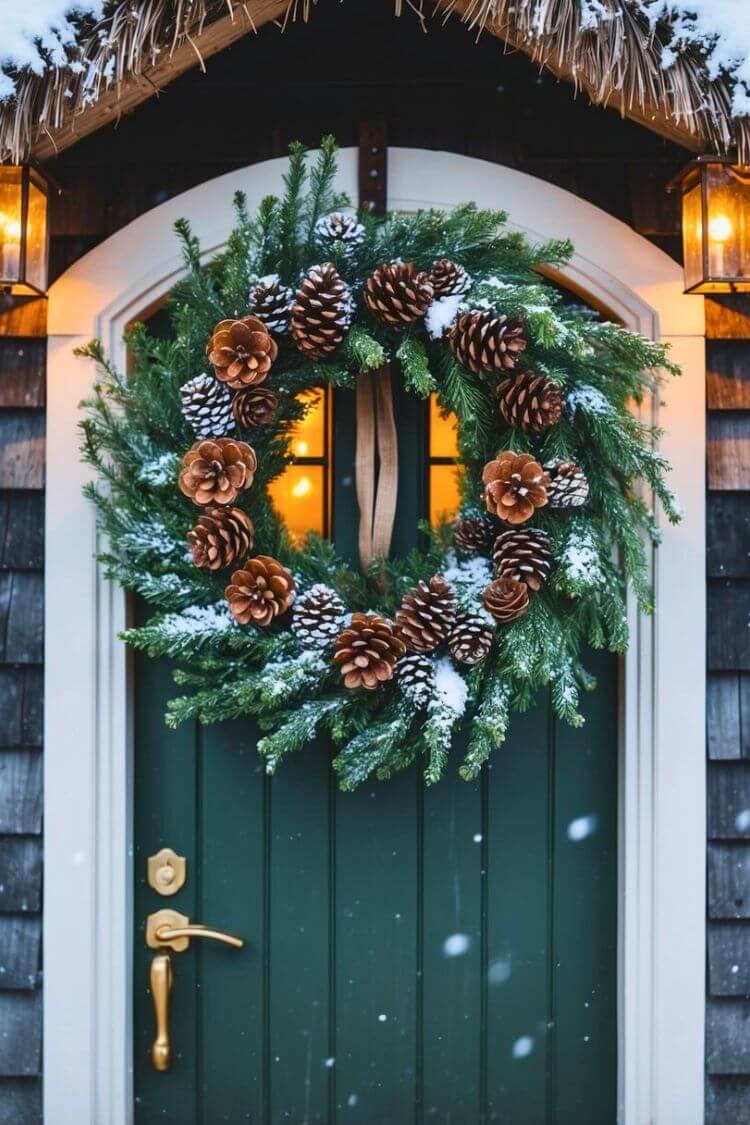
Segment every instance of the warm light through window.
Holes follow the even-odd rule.
[[[434,527],[444,520],[453,518],[460,506],[461,497],[460,488],[461,468],[454,463],[458,453],[456,419],[454,415],[443,416],[434,395],[430,397],[429,414],[429,520]]]
[[[294,425],[291,435],[290,450],[295,460],[269,487],[269,493],[275,508],[283,519],[293,541],[300,546],[309,532],[324,535],[328,534],[327,520],[328,458],[327,435],[327,397],[325,392],[311,391],[298,396],[310,406],[305,417]]]

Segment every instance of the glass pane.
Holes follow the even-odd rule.
[[[435,395],[430,395],[430,416],[429,421],[430,445],[429,452],[431,457],[446,457],[453,458],[457,456],[456,415],[450,414],[446,417],[442,417]]]
[[[297,543],[301,543],[308,532],[314,532],[321,535],[325,533],[324,470],[320,465],[293,465],[287,467],[284,473],[269,486],[269,493],[276,510],[284,520],[292,538]]]
[[[21,171],[17,168],[0,168],[0,281],[12,282],[18,279],[20,260],[21,228]]]
[[[31,179],[29,186],[26,261],[26,281],[41,291],[46,290],[47,261],[47,203],[46,196]]]
[[[302,393],[298,397],[300,401],[311,404],[306,415],[293,429],[293,434],[290,450],[293,456],[298,457],[326,458],[325,411],[325,392],[317,390]]]
[[[452,519],[456,514],[460,506],[460,477],[463,470],[459,467],[454,465],[431,465],[430,470],[429,484],[430,506],[429,516],[431,525],[435,526],[445,519]]]
[[[683,197],[683,213],[682,217],[685,282],[687,290],[700,283],[703,279],[702,243],[701,190],[700,181],[694,187],[687,191]]]

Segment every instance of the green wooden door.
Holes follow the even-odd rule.
[[[613,659],[591,656],[600,689],[586,700],[587,726],[579,733],[557,724],[545,693],[534,710],[514,720],[508,742],[475,784],[459,781],[453,768],[435,788],[425,789],[416,770],[347,795],[337,792],[325,744],[285,762],[275,778],[266,777],[255,752],[256,732],[249,722],[167,732],[162,717],[172,687],[169,667],[138,656],[135,662],[135,892],[134,985],[136,1122],[186,1125],[251,1122],[255,1125],[359,1122],[363,1125],[507,1123],[511,1125],[613,1125],[616,1119],[617,677]],[[174,957],[171,1032],[175,1057],[171,1071],[157,1074],[149,1061],[154,1026],[143,922],[148,913],[165,906],[246,938],[242,952],[199,941]],[[407,548],[417,519],[426,509],[425,414],[411,399],[397,397],[401,466],[396,551]],[[335,407],[333,535],[350,556],[355,544],[352,402],[342,394]],[[166,845],[188,857],[187,885],[171,899],[160,898],[145,882],[146,858]]]

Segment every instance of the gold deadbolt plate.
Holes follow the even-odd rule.
[[[170,848],[164,848],[147,859],[147,878],[149,886],[161,896],[170,896],[176,893],[184,886],[186,879],[186,858],[178,855]]]

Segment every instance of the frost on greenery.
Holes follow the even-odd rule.
[[[254,687],[258,694],[258,698],[265,706],[272,707],[287,703],[298,697],[310,688],[316,687],[324,676],[331,671],[330,661],[316,651],[305,650],[296,657],[269,663],[254,679]]]
[[[594,416],[604,416],[612,414],[612,407],[604,394],[595,387],[583,384],[578,386],[569,392],[567,396],[567,414],[572,420],[579,408]]]
[[[593,531],[581,521],[576,521],[569,533],[559,560],[556,582],[563,585],[567,592],[574,596],[578,596],[602,585],[605,577],[600,565],[600,549],[595,539]]]
[[[483,593],[486,586],[492,581],[493,575],[491,564],[487,558],[477,555],[460,560],[452,550],[446,557],[442,575],[452,587],[456,595],[456,603],[459,610],[481,616],[493,629],[497,623],[483,607]]]
[[[180,457],[175,453],[167,452],[159,455],[154,458],[143,463],[139,472],[139,478],[142,483],[157,487],[173,484],[176,480],[181,462]]]
[[[434,783],[442,775],[451,747],[453,730],[465,711],[468,695],[468,689],[466,683],[449,658],[443,657],[436,662],[433,695],[427,707],[427,717],[423,731],[423,739],[429,754],[425,775],[428,784]]]
[[[465,301],[465,297],[461,294],[454,294],[434,300],[429,307],[424,319],[426,329],[431,339],[441,339],[456,320],[460,307]]]
[[[185,541],[174,539],[163,520],[153,514],[143,518],[140,522],[132,522],[122,534],[119,542],[122,549],[135,560],[145,557],[155,557],[163,560],[169,558],[183,558],[185,553]]]

